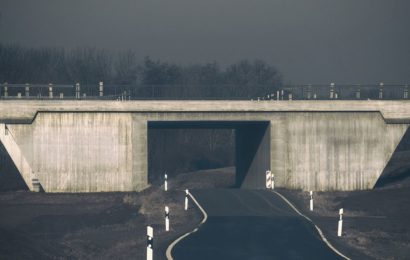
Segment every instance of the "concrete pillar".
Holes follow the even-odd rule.
[[[18,92],[17,94],[17,98],[20,99],[21,99],[21,92]]]
[[[406,99],[408,99],[408,85],[406,84],[404,88],[403,98]]]
[[[59,96],[61,100],[62,99],[64,98],[64,94],[62,93],[61,92]]]
[[[270,160],[271,170],[272,174],[275,174],[275,184],[280,183],[286,183],[286,155],[285,151],[287,150],[287,131],[286,127],[284,127],[286,116],[285,114],[279,114],[271,121],[270,132],[270,144],[271,156]]]
[[[99,82],[99,96],[102,97],[103,95],[103,82]]]
[[[48,86],[49,94],[49,98],[53,98],[53,84],[50,83]]]
[[[30,95],[29,92],[30,86],[27,82],[25,85],[25,96],[27,99]]]
[[[379,99],[383,99],[383,90],[384,84],[382,81],[379,85]]]
[[[129,159],[132,163],[132,183],[136,190],[140,190],[144,188],[148,185],[148,125],[146,120],[134,115],[132,117],[132,157]]]
[[[330,99],[334,99],[334,88],[335,84],[333,83],[331,83],[330,86]]]
[[[75,94],[76,99],[80,99],[80,83],[76,83],[75,87],[76,95]]]

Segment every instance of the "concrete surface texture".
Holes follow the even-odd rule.
[[[144,189],[147,184],[146,165],[136,159],[146,156],[146,127],[132,120],[132,114],[86,113],[40,113],[32,124],[8,125],[9,130],[15,138],[17,144],[22,150],[32,169],[37,175],[44,190],[52,192],[89,192],[112,191],[132,191]]]
[[[410,101],[267,101],[261,102],[247,101],[39,101],[1,101],[0,106],[0,123],[5,123],[15,141],[5,146],[17,166],[23,157],[46,192],[74,192],[129,191],[141,190],[147,187],[147,134],[149,122],[168,122],[172,128],[189,121],[192,126],[199,122],[208,122],[215,127],[233,127],[236,131],[236,143],[237,185],[246,188],[265,188],[265,171],[270,168],[275,175],[276,186],[281,187],[320,190],[342,190],[369,189],[373,187],[408,127],[410,120]],[[19,169],[22,175],[27,174]]]
[[[276,119],[271,121],[271,165],[272,171],[275,175],[278,186],[290,188],[298,188],[306,190],[353,190],[372,189],[407,129],[408,124],[386,124],[380,114],[361,112],[350,112],[348,113],[292,113],[276,115]]]

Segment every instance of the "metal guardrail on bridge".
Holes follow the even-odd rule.
[[[82,85],[78,83],[72,85],[56,84],[10,84],[6,83],[0,84],[0,99],[30,99],[53,100],[59,99],[74,100],[91,100],[95,99],[112,100],[202,100],[365,100],[369,99],[376,100],[404,100],[409,99],[409,88],[407,84],[333,84],[286,85],[279,87],[272,85],[249,84],[245,85],[226,84],[170,85],[155,85],[131,84],[123,85],[119,84],[111,85],[105,85],[102,81],[98,84],[88,84]]]

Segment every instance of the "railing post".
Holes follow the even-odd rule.
[[[80,99],[80,83],[76,83],[75,87],[76,95],[76,99]]]
[[[360,99],[361,93],[360,85],[359,85],[356,91],[356,99]]]
[[[331,83],[330,86],[330,99],[334,99],[334,88],[335,84],[333,83]]]
[[[7,98],[8,96],[8,84],[6,81],[4,84],[4,97]]]
[[[102,97],[103,97],[103,82],[99,82],[99,96]]]
[[[29,91],[30,87],[29,83],[26,83],[25,86],[25,97],[28,98],[30,96]]]
[[[404,91],[403,96],[404,99],[408,99],[408,86],[407,83],[404,87]]]
[[[49,94],[49,98],[52,99],[53,97],[53,84],[51,83],[50,82],[48,86]]]
[[[379,99],[383,99],[383,90],[384,84],[382,81],[379,85]]]
[[[307,95],[307,99],[311,99],[311,95],[312,89],[311,88],[311,84],[308,85]]]

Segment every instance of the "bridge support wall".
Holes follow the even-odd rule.
[[[148,121],[215,121],[219,122],[248,121],[253,123],[236,127],[237,159],[237,180],[242,188],[265,188],[265,171],[270,168],[275,175],[276,186],[308,190],[349,190],[372,189],[408,127],[408,124],[387,124],[379,112],[287,112],[235,113],[225,112],[193,113],[171,112],[167,113],[115,112],[39,112],[31,124],[6,124],[21,152],[46,192],[89,192],[112,191],[138,191],[147,187],[147,141]]]
[[[43,188],[47,192],[79,192],[138,191],[144,189],[147,185],[147,164],[146,160],[147,154],[147,127],[146,122],[138,120],[130,113],[40,113],[32,124],[7,125],[10,131],[23,152],[32,169],[38,177]]]
[[[319,113],[277,113],[271,123],[271,159],[272,171],[276,177],[276,184],[280,187],[308,190],[353,190],[372,189],[387,164],[400,141],[408,128],[408,124],[386,124],[380,113],[366,112],[357,113],[353,112],[346,113],[342,112],[332,113],[321,112]]]

